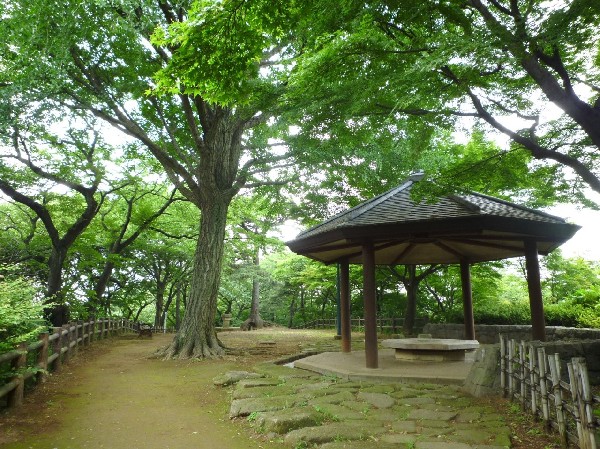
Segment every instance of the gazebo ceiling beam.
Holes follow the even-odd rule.
[[[456,234],[446,235],[441,236],[445,239],[449,240],[466,239],[464,240],[482,241],[491,240],[498,241],[517,241],[522,242],[526,238],[531,238],[531,236],[522,234],[464,234],[460,235]],[[557,240],[550,237],[546,238],[542,236],[536,236],[535,239],[540,242],[554,242]]]
[[[374,250],[375,254],[378,251],[402,244],[406,242],[400,241],[396,241],[392,242],[386,242],[382,244],[374,245]],[[343,255],[338,259],[346,258],[351,259],[358,256],[361,256],[363,253],[362,249],[358,251],[348,254]],[[364,245],[364,243],[361,244]]]
[[[524,249],[523,246],[510,245],[498,243],[494,243],[486,241],[473,240],[467,239],[447,239],[455,242],[460,243],[466,244],[474,246],[479,246],[492,248],[504,250],[519,251],[524,253]]]
[[[443,250],[459,258],[460,259],[466,259],[467,257],[465,254],[458,251],[444,243],[439,241],[434,243],[434,245]]]
[[[353,242],[347,242],[347,243],[325,246],[316,247],[309,249],[303,250],[303,253],[318,253],[325,252],[342,250],[352,248],[356,248],[360,247],[360,244]]]
[[[413,250],[416,246],[414,243],[410,243],[393,261],[390,265],[397,265],[400,261],[403,258]]]

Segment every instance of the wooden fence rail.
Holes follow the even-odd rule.
[[[46,332],[39,335],[38,341],[30,344],[24,343],[19,344],[15,350],[0,354],[0,373],[8,366],[11,377],[4,381],[0,380],[0,400],[6,396],[6,406],[15,407],[22,405],[26,381],[32,378],[37,382],[44,382],[49,371],[59,372],[63,364],[76,355],[80,347],[89,345],[95,340],[103,339],[116,334],[129,331],[137,331],[136,324],[128,320],[104,318],[94,320],[73,322],[60,327],[53,328],[53,333]]]
[[[377,327],[379,331],[384,332],[398,333],[402,332],[404,320],[404,317],[394,317],[388,318],[382,317],[377,319]],[[305,329],[335,328],[337,324],[337,320],[334,318],[329,318],[327,319],[319,319],[308,322],[298,327]],[[364,318],[351,318],[351,330],[360,331],[364,330]],[[422,327],[426,322],[422,319],[417,319],[415,323],[417,327]]]
[[[559,354],[547,355],[544,347],[536,347],[534,343],[510,340],[501,335],[500,340],[501,384],[505,396],[520,403],[523,410],[531,410],[535,417],[542,420],[548,430],[555,429],[559,434],[563,447],[567,447],[571,444],[582,449],[597,449],[597,434],[600,428],[600,397],[593,395],[589,382],[585,358],[573,358],[567,365],[566,376],[564,376]],[[563,381],[564,377],[568,377],[569,381]]]

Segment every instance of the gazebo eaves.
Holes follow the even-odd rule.
[[[289,247],[295,247],[295,241],[312,241],[314,236],[316,241],[328,240],[327,235],[337,236],[337,231],[347,232],[361,232],[356,229],[367,229],[369,233],[374,228],[383,231],[390,228],[397,232],[403,232],[414,227],[430,229],[440,226],[446,229],[456,223],[472,223],[475,227],[478,220],[493,219],[505,223],[510,219],[519,220],[525,223],[531,222],[537,225],[549,224],[568,225],[563,219],[549,214],[511,203],[507,201],[474,192],[458,195],[443,196],[435,203],[415,203],[410,196],[411,187],[420,179],[416,176],[409,179],[401,185],[357,206],[342,212],[319,224],[299,234],[294,241],[289,242]]]
[[[340,227],[304,237],[300,236],[296,239],[286,243],[292,251],[302,254],[309,253],[313,249],[341,241],[366,242],[374,242],[386,240],[400,240],[426,238],[442,238],[450,236],[470,235],[479,234],[486,232],[501,233],[512,236],[516,239],[531,239],[537,241],[544,241],[555,242],[559,245],[571,238],[580,227],[566,222],[550,222],[527,220],[513,217],[489,216],[475,216],[450,219],[429,220],[404,223],[390,223]]]

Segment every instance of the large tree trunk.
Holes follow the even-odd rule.
[[[48,262],[49,271],[48,274],[48,282],[46,294],[47,302],[53,304],[44,311],[46,319],[51,322],[53,327],[59,327],[67,323],[69,319],[68,307],[64,304],[64,300],[62,288],[63,280],[63,265],[67,256],[67,248],[58,247],[53,247]]]
[[[408,336],[413,334],[416,320],[416,310],[418,289],[421,281],[434,272],[439,269],[439,265],[434,264],[427,267],[427,268],[417,275],[416,265],[406,265],[405,270],[403,275],[398,272],[394,266],[389,267],[391,273],[402,282],[407,293],[407,303],[404,317],[403,328],[403,333]]]
[[[217,298],[223,254],[227,211],[230,201],[217,197],[211,205],[203,209],[201,218],[200,233],[195,253],[194,264],[194,270],[192,274],[190,291],[186,309],[181,325],[171,344],[158,354],[167,358],[194,358],[211,357],[223,355],[224,351],[216,335],[215,326],[215,320],[217,305]]]

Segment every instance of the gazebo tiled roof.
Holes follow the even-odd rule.
[[[567,223],[564,219],[485,195],[474,193],[446,196],[433,203],[412,201],[411,187],[421,179],[421,175],[413,175],[401,185],[346,211],[342,212],[299,235],[287,245],[295,252],[326,263],[334,263],[346,257],[350,263],[361,263],[361,246],[367,239],[375,245],[376,264],[393,264],[456,263],[461,261],[478,262],[524,255],[524,239],[536,240],[539,253],[546,254],[573,236],[580,226]]]

